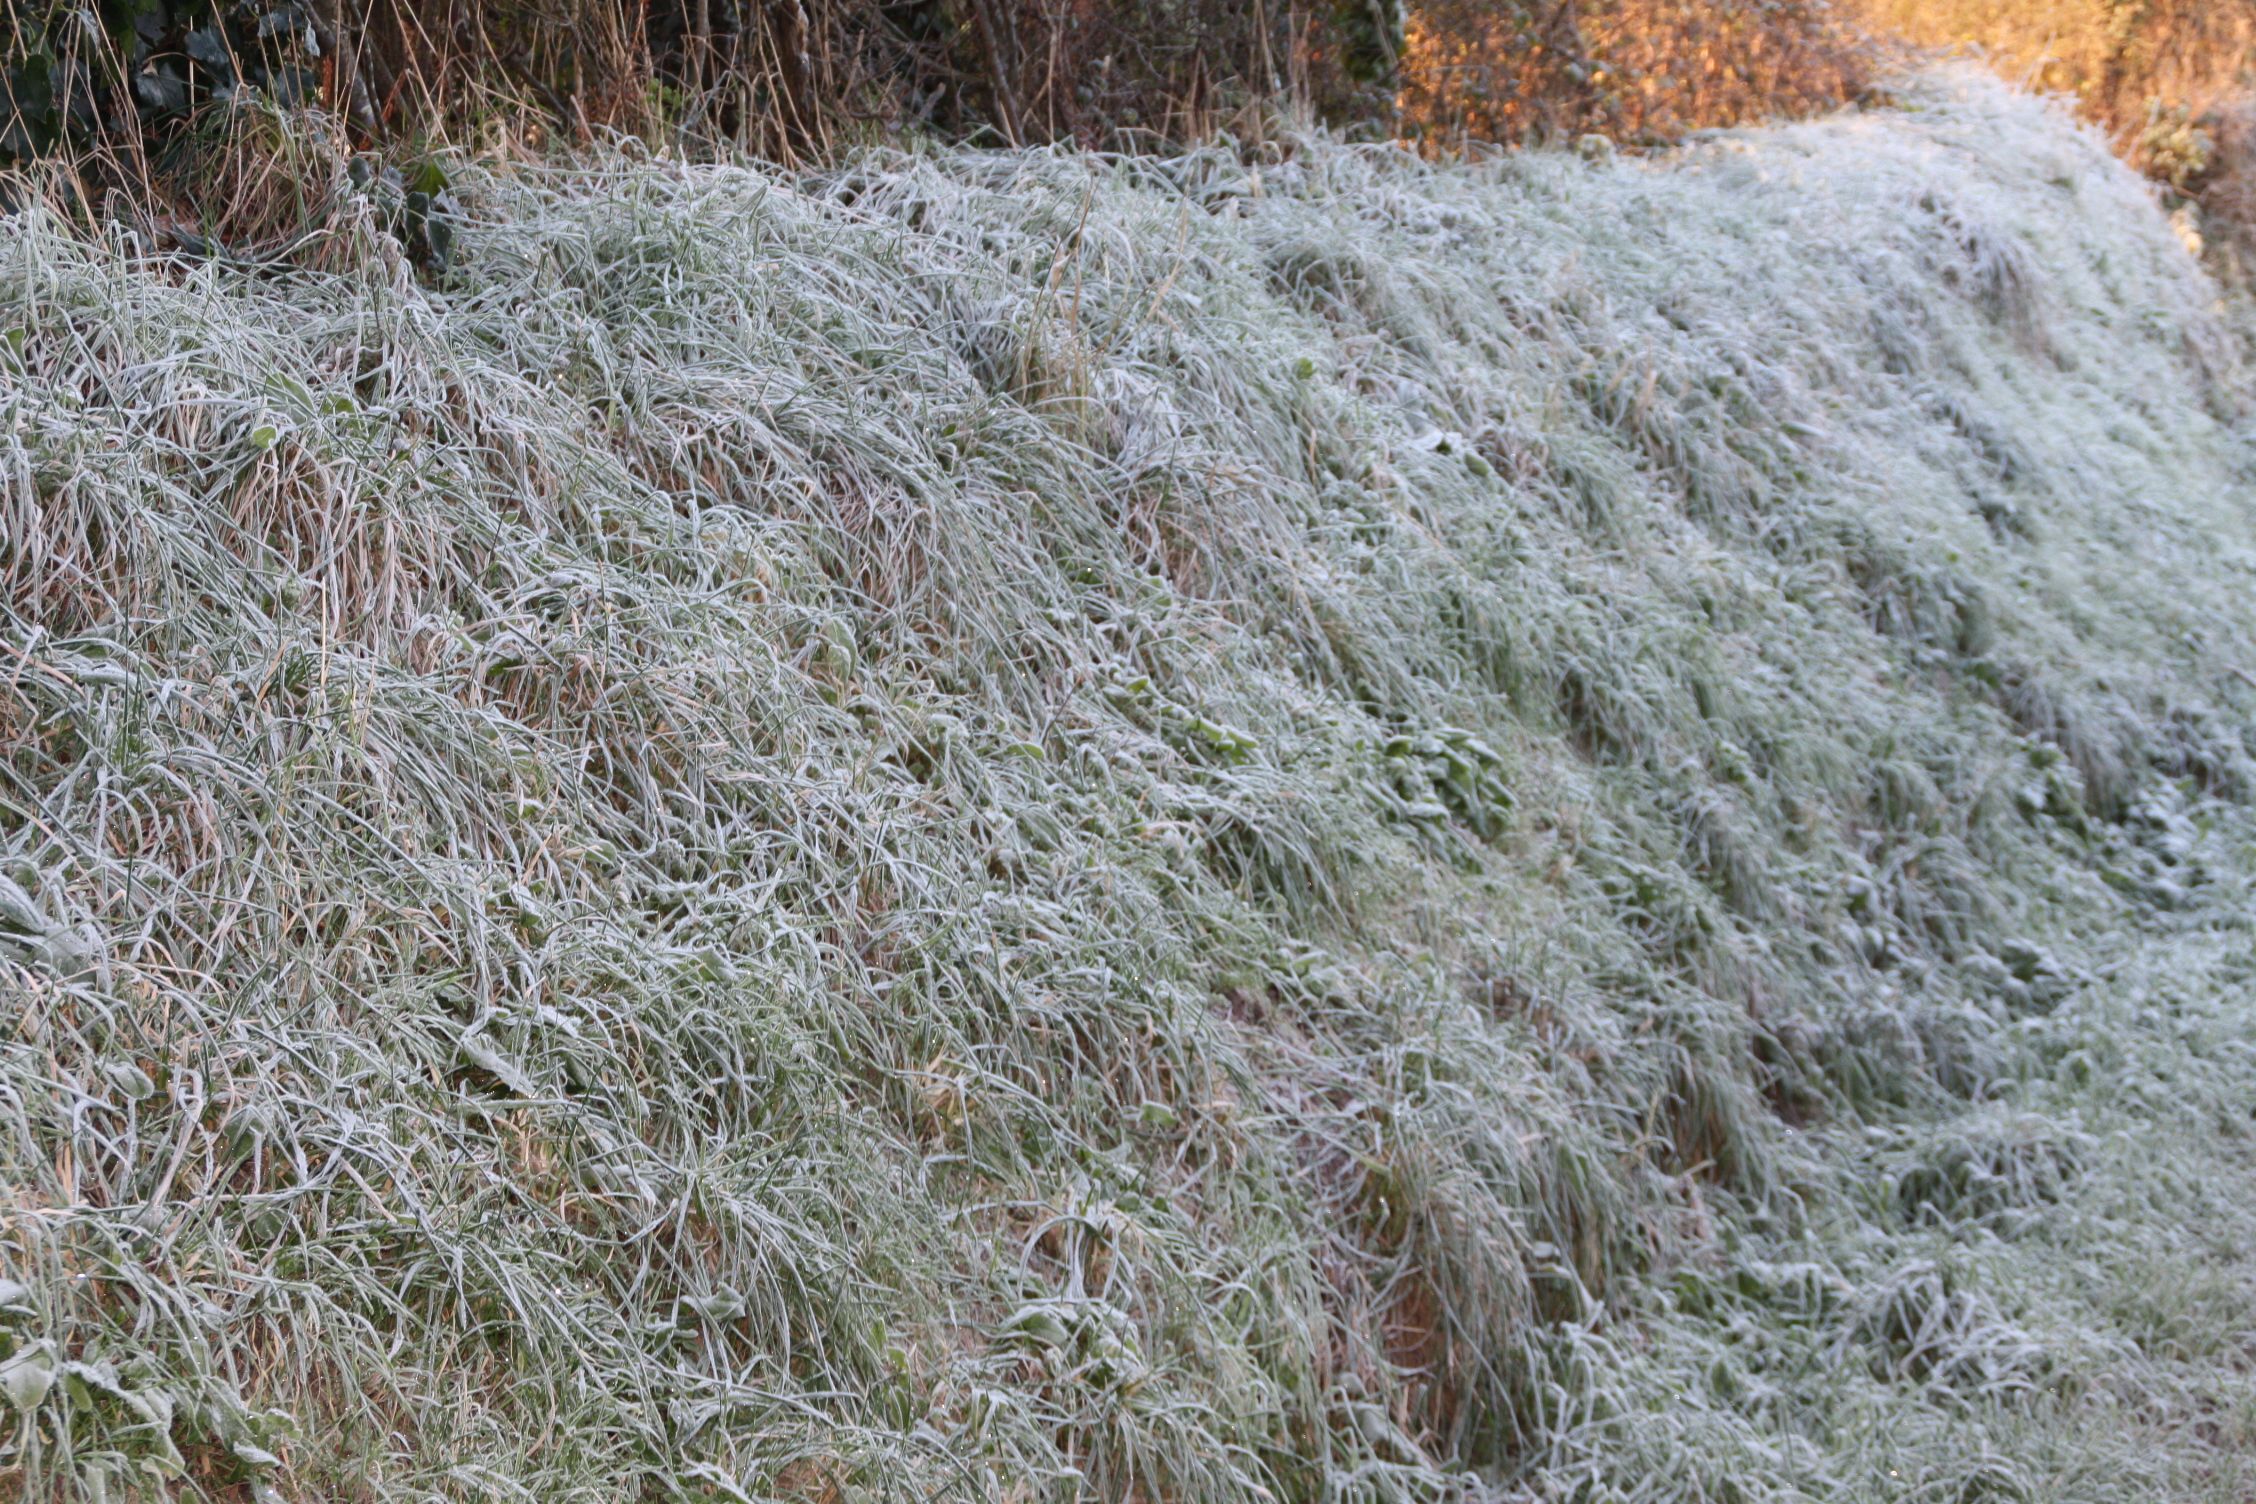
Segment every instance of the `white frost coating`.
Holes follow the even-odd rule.
[[[878,152],[823,177],[642,163],[462,174],[464,270],[445,292],[413,287],[368,250],[336,277],[135,262],[24,215],[0,223],[0,859],[24,923],[0,925],[0,1398],[0,1476],[64,1498],[256,1484],[294,1497],[1310,1500],[2247,1498],[2256,1211],[2248,1165],[2256,590],[2243,368],[2214,292],[2144,188],[2085,131],[1968,73],[1908,83],[1901,109],[1715,138],[1658,161],[1517,157],[1468,168],[1324,142],[1140,163],[1057,153]]]

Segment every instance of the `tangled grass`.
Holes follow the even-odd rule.
[[[1902,110],[1722,138],[1653,163],[1535,155],[1464,166],[1318,141],[1157,161],[1055,153],[875,152],[819,176],[646,161],[454,174],[469,210],[447,286],[417,286],[340,184],[299,271],[176,262],[70,236],[35,209],[0,222],[0,1186],[0,1475],[32,1499],[1734,1500],[2244,1498],[2256,1469],[2256,1197],[2249,1196],[2256,560],[2242,370],[2208,284],[2135,179],[2089,134],[1968,74],[1907,84]]]

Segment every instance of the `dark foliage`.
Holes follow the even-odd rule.
[[[343,122],[361,145],[504,120],[520,138],[621,131],[730,144],[791,159],[873,130],[930,129],[952,136],[1119,145],[1197,135],[1288,94],[1339,118],[1381,116],[1390,103],[1403,23],[1394,0],[1320,0],[1320,4],[1166,0],[575,0],[541,8],[520,0],[383,0],[348,10],[335,0],[100,0],[92,9],[39,0],[9,8],[0,26],[6,95],[0,149],[16,160],[66,147],[123,146],[130,155],[171,139],[180,123],[249,89],[286,107],[315,103]]]

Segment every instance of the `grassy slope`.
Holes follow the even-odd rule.
[[[1064,1497],[1253,1500],[2245,1497],[2256,1434],[2256,1196],[2249,1195],[2256,546],[2237,366],[2205,283],[2128,173],[2041,108],[1956,76],[1915,86],[1904,111],[1731,137],[1652,165],[1537,157],[1463,169],[1314,143],[1277,162],[1104,163],[1070,155],[877,155],[821,179],[647,164],[478,178],[458,285],[419,291],[335,211],[325,275],[168,268],[72,241],[32,216],[0,224],[0,887],[3,1476],[43,1498],[278,1489],[283,1498]]]

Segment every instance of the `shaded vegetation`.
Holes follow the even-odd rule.
[[[1062,140],[1108,145],[1189,141],[1231,122],[1259,124],[1264,109],[1288,98],[1343,119],[1382,117],[1399,55],[1401,14],[1378,0],[1240,6],[1190,0],[1134,5],[1036,0],[567,0],[561,8],[515,0],[385,0],[356,10],[323,0],[102,0],[92,7],[14,0],[0,16],[0,159],[71,149],[127,154],[161,151],[187,119],[248,92],[285,109],[317,104],[362,146],[484,134],[524,146],[620,133],[792,160],[831,153],[874,134],[919,130],[1004,143]]]

